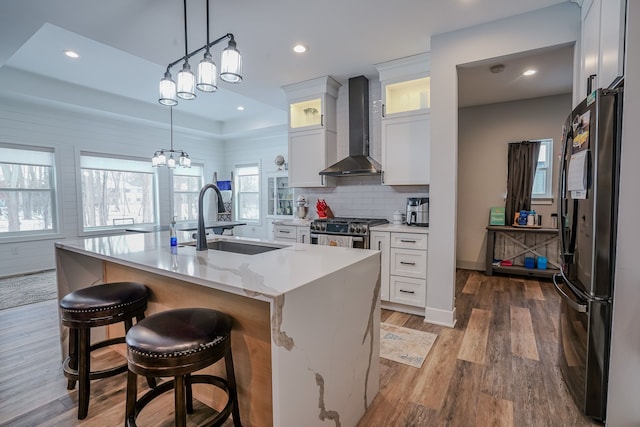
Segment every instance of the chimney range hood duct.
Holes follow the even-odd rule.
[[[349,78],[349,156],[323,170],[318,174],[326,176],[376,175],[381,173],[381,165],[375,160],[369,156],[369,82],[367,78],[363,76]]]

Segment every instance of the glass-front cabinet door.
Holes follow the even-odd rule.
[[[288,186],[288,175],[276,175],[268,177],[268,192],[267,215],[272,216],[289,216],[293,215],[294,206],[293,193],[293,189]]]
[[[290,129],[299,129],[311,126],[323,126],[323,120],[322,97],[296,102],[290,103]]]
[[[410,80],[406,80],[395,82],[384,83],[384,111],[383,113],[385,117],[395,114],[421,110],[425,111],[430,109],[430,76]]]

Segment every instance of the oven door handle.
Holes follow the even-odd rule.
[[[316,233],[311,233],[310,236],[312,238],[318,238],[319,235],[336,236],[347,236],[345,235],[334,234]],[[364,237],[360,236],[353,236],[353,241],[358,242],[362,242],[364,241]]]

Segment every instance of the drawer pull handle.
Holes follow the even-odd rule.
[[[405,265],[410,265],[414,266],[417,264],[414,262],[410,262],[400,261],[400,264]]]
[[[415,292],[414,291],[410,291],[401,289],[398,290],[402,293],[411,294],[415,294]]]
[[[279,230],[279,233],[289,234],[290,232],[291,231],[285,230]]]
[[[403,243],[416,243],[416,240],[411,240],[401,239],[400,241]]]

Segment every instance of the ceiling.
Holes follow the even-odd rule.
[[[402,0],[398,2],[340,1],[240,0],[235,2],[210,0],[211,40],[232,32],[243,56],[244,82],[236,85],[219,82],[220,90],[213,94],[200,93],[196,101],[181,101],[175,109],[177,114],[188,115],[215,124],[220,135],[231,134],[251,121],[265,127],[286,123],[286,100],[281,86],[328,75],[346,84],[347,78],[361,74],[373,79],[378,78],[374,64],[430,51],[430,36],[472,26],[562,3],[569,0]],[[2,93],[47,98],[51,101],[84,104],[84,108],[94,108],[99,94],[110,100],[104,104],[106,109],[127,99],[141,115],[147,114],[150,119],[165,118],[166,108],[157,103],[158,84],[168,64],[184,55],[183,3],[178,0],[23,0],[0,2],[0,78],[13,84],[3,84]],[[528,53],[460,67],[460,106],[473,105],[571,92],[572,62],[571,46],[558,49]],[[187,13],[189,52],[206,43],[205,0],[189,0]],[[530,64],[540,68],[541,72],[529,79],[519,78],[520,69]],[[293,54],[292,46],[300,41],[310,48],[305,55]],[[487,69],[498,62],[505,64],[504,73],[492,74]],[[66,49],[76,50],[81,58],[71,61],[61,53]],[[213,48],[214,61],[219,62],[220,51],[227,45],[223,42]],[[193,69],[199,60],[198,55],[190,61]],[[174,78],[181,65],[172,68]],[[245,106],[245,111],[237,111],[237,105]]]

